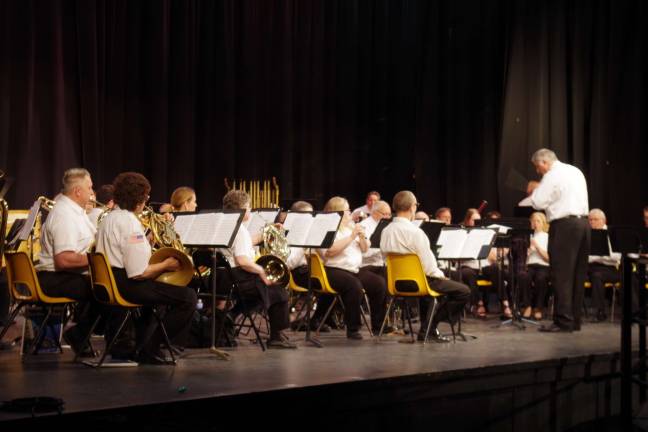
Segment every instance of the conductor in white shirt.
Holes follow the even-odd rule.
[[[542,332],[564,332],[579,331],[581,327],[581,315],[590,244],[590,228],[587,220],[588,210],[588,196],[586,180],[582,172],[576,167],[559,161],[554,152],[548,149],[540,149],[533,154],[532,161],[538,174],[543,176],[540,183],[531,196],[532,206],[539,210],[544,210],[550,225],[548,249],[551,271],[551,280],[555,293],[555,304],[553,324],[539,328]]]
[[[437,342],[449,342],[448,338],[440,334],[437,328],[438,321],[448,318],[451,322],[456,320],[470,297],[470,289],[466,285],[447,279],[442,271],[438,268],[436,260],[431,250],[429,240],[423,231],[411,223],[414,218],[418,205],[415,195],[409,191],[402,191],[395,194],[392,205],[396,215],[391,224],[384,229],[381,235],[381,250],[383,254],[414,254],[418,255],[430,286],[433,290],[446,295],[447,299],[446,307],[442,308],[434,317],[431,324],[430,337]],[[428,313],[429,301],[420,301],[420,313],[422,320],[417,340],[424,340],[425,332],[429,318]]]

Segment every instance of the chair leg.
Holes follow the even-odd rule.
[[[44,338],[44,330],[49,319],[52,313],[51,307],[47,307],[47,313],[40,326],[37,332],[31,347],[30,354],[35,355],[40,347]]]
[[[407,298],[403,298],[402,303],[404,304],[403,309],[403,313],[405,313],[407,318],[408,326],[408,327],[410,334],[411,342],[415,344],[416,341],[413,330],[412,321],[411,319],[412,313],[410,304],[407,302]]]
[[[90,344],[91,349],[94,351],[94,350],[90,341],[92,335],[101,318],[101,316],[97,316],[91,327],[85,337],[81,346],[85,347],[87,345],[85,344]],[[81,353],[80,352],[75,354],[74,360],[72,361],[77,362]]]
[[[438,305],[436,298],[432,297],[433,305],[433,306],[429,317],[424,339],[423,344],[425,345],[427,341],[432,322],[436,313],[437,303]]]
[[[110,351],[120,335],[123,330],[125,325],[131,316],[133,310],[128,309],[124,318],[120,324],[116,332],[113,337],[108,343],[104,350],[100,359],[96,364],[86,363],[84,364],[88,364],[95,368],[101,367],[104,362],[107,355]]]
[[[370,336],[371,337],[373,337],[373,332],[367,320],[366,316],[363,312],[362,314],[362,308],[361,311],[362,315],[366,326],[367,326]],[[369,302],[368,297],[366,293],[364,293],[364,300],[366,304],[368,313],[371,318],[371,308]]]
[[[394,303],[394,299],[392,296],[389,301],[386,313],[384,318],[378,335],[377,336],[377,341],[380,341],[380,339],[382,335],[393,304]]]
[[[153,308],[153,315],[157,321],[157,325],[162,332],[164,339],[165,344],[170,354],[173,364],[177,363],[176,362],[175,356],[165,327],[163,323],[162,318],[158,312],[156,308]]]
[[[612,290],[612,298],[611,305],[610,318],[610,322],[613,323],[614,321],[614,313],[616,296],[616,292],[617,290],[616,285],[613,285]]]
[[[333,301],[327,310],[325,314],[321,320],[316,330],[316,335],[318,335],[319,336],[321,328],[326,321],[330,314],[333,309],[339,300],[342,305],[342,300],[338,297],[340,296],[335,296]]]
[[[8,330],[11,326],[20,311],[27,303],[27,302],[22,301],[18,303],[18,304],[14,309],[8,319],[8,320],[0,333],[0,341],[4,337]]]

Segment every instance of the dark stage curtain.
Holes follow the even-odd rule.
[[[413,189],[428,212],[443,204],[453,207],[456,219],[483,199],[506,213],[524,195],[515,188],[534,174],[528,158],[540,146],[554,147],[561,159],[582,167],[590,183],[590,205],[603,207],[612,223],[640,222],[641,206],[648,201],[640,176],[648,158],[645,121],[648,92],[646,54],[648,7],[644,1],[572,1],[280,0],[74,1],[0,0],[0,167],[17,179],[7,198],[12,208],[26,207],[37,195],[55,195],[64,169],[82,165],[91,171],[95,184],[109,183],[118,172],[136,169],[151,179],[153,200],[164,201],[179,184],[196,187],[200,207],[217,207],[224,192],[223,178],[278,178],[284,198],[309,198],[322,202],[334,194],[346,195],[353,205],[361,203],[367,190],[379,189],[388,200],[399,188]]]

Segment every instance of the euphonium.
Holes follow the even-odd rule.
[[[176,271],[163,273],[155,280],[173,285],[182,286],[186,286],[192,279],[194,272],[193,264],[189,256],[185,253],[183,245],[173,226],[173,223],[160,214],[156,213],[149,207],[145,207],[144,211],[137,216],[144,228],[153,236],[153,254],[150,259],[149,264],[155,264],[164,261],[167,257],[172,257],[176,259],[180,262],[180,269]]]
[[[255,262],[262,266],[266,272],[267,278],[271,281],[273,285],[287,286],[290,279],[290,271],[286,263],[290,253],[290,249],[283,229],[271,224],[267,224],[263,230],[263,243],[260,249],[261,256]]]

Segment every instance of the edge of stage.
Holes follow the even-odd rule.
[[[410,428],[444,424],[459,430],[564,430],[585,422],[619,414],[619,360],[620,330],[617,323],[585,324],[582,331],[569,334],[545,334],[534,329],[493,328],[499,321],[467,319],[464,330],[477,336],[476,340],[444,344],[398,343],[404,336],[387,336],[379,344],[365,336],[363,341],[348,341],[341,330],[321,335],[325,348],[320,349],[304,344],[303,333],[290,333],[292,339],[298,341],[299,349],[262,351],[245,340],[231,352],[230,362],[205,357],[181,359],[176,366],[146,366],[95,370],[72,362],[72,353],[40,355],[22,361],[17,350],[0,353],[0,372],[4,383],[0,388],[0,400],[34,396],[55,396],[66,401],[63,415],[39,415],[35,421],[27,414],[0,412],[0,422],[74,425],[92,421],[101,431],[129,425],[134,421],[145,421],[158,431],[187,426],[260,425],[288,419],[316,422],[320,425],[343,425],[383,429],[389,426]]]

